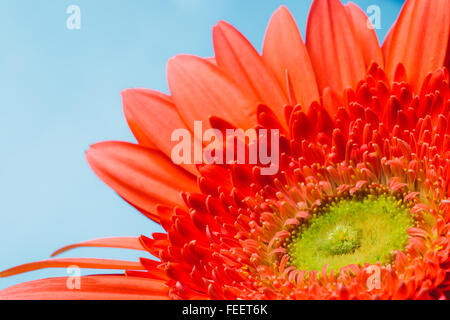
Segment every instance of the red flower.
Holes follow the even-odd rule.
[[[408,0],[382,48],[378,44],[375,32],[366,26],[367,16],[354,4],[342,5],[338,0],[314,0],[310,13],[305,46],[291,14],[283,7],[276,11],[268,26],[262,57],[239,32],[227,23],[221,22],[213,29],[215,57],[211,59],[182,55],[168,61],[168,79],[171,96],[149,90],[137,89],[123,91],[124,110],[129,125],[139,143],[105,142],[93,145],[87,153],[87,159],[95,173],[122,197],[149,218],[161,224],[167,233],[155,233],[152,237],[99,239],[63,248],[58,253],[80,246],[131,248],[147,251],[159,259],[131,262],[97,259],[53,259],[19,266],[0,273],[2,277],[41,268],[77,265],[81,267],[126,270],[123,275],[82,277],[81,290],[67,290],[65,278],[45,279],[17,285],[0,292],[0,298],[103,299],[237,299],[445,299],[450,297],[450,208],[450,126],[449,122],[450,99],[447,46],[450,23],[450,5],[448,0]],[[228,128],[278,128],[281,134],[279,172],[274,176],[263,176],[259,165],[174,165],[169,158],[173,145],[170,138],[175,129],[183,128],[193,131],[194,121],[203,121],[203,126],[224,130]]]

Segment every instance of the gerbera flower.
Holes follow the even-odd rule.
[[[97,259],[52,259],[19,266],[0,273],[4,277],[41,268],[71,266],[124,270],[122,274],[81,277],[81,290],[67,290],[65,278],[46,279],[20,284],[0,292],[0,298],[160,299],[450,299],[450,201],[450,150],[448,44],[450,21],[449,0],[408,0],[381,49],[374,30],[367,27],[365,14],[354,4],[343,5],[337,0],[314,0],[309,17],[305,44],[289,11],[283,6],[274,13],[267,30],[261,56],[235,28],[225,22],[219,22],[213,29],[215,58],[207,59],[185,55],[176,56],[168,62],[168,79],[171,95],[143,89],[125,90],[123,94],[125,116],[138,143],[105,142],[94,145],[87,151],[87,159],[94,172],[123,198],[146,216],[162,225],[166,232],[154,234],[150,237],[101,239],[65,247],[54,254],[81,246],[130,248],[147,251],[157,258],[131,262]],[[203,121],[203,126],[224,130],[230,128],[276,128],[280,130],[280,160],[278,174],[264,177],[259,165],[218,164],[176,166],[170,161],[172,131],[181,128],[193,131],[194,121]]]

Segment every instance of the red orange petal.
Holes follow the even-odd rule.
[[[181,119],[170,97],[162,93],[153,90],[143,89],[129,89],[122,92],[122,96],[125,116],[130,127],[137,139],[139,143],[145,146],[149,146],[149,141],[168,156],[170,157],[172,148],[176,143],[171,141],[171,136],[174,130],[179,129],[186,129],[186,126]],[[182,166],[195,175],[198,173],[194,165],[183,164]]]
[[[211,116],[218,116],[241,128],[249,128],[256,123],[256,105],[221,69],[209,62],[199,57],[187,55],[179,55],[168,61],[168,81],[171,92],[178,111],[185,123],[193,130],[194,125],[194,121],[203,121],[204,126],[208,125],[208,118]]]
[[[337,0],[315,0],[312,5],[308,20],[306,45],[314,68],[320,91],[329,86],[339,92],[343,92],[346,87],[355,87],[358,82],[363,79],[365,72],[365,65],[362,51],[356,38],[352,30],[352,24],[343,5]]]
[[[398,20],[388,36],[384,49],[386,70],[388,77],[393,80],[398,63],[402,63],[405,66],[408,79],[415,90],[418,91],[423,80],[428,73],[433,71],[443,65],[446,56],[450,24],[450,4],[449,0],[408,0],[405,4]]]
[[[224,69],[229,76],[246,92],[252,95],[255,102],[264,103],[272,108],[282,120],[284,119],[282,111],[282,106],[288,102],[287,97],[283,92],[272,71],[267,67],[258,53],[250,43],[241,33],[228,23],[221,21],[213,28],[213,38],[216,60],[219,66]]]
[[[362,51],[365,63],[366,69],[373,63],[377,63],[381,68],[384,65],[383,56],[377,37],[375,30],[373,26],[367,16],[355,3],[349,2],[345,7],[352,23],[354,33]]]
[[[133,237],[112,237],[110,238],[105,238],[97,239],[86,241],[80,243],[69,245],[59,249],[52,254],[52,257],[73,249],[81,247],[97,247],[118,248],[138,250],[146,250],[142,246],[140,242],[139,238]]]
[[[80,289],[68,289],[68,278],[52,278],[28,282],[16,285],[4,290],[0,291],[0,300],[65,300],[160,300],[168,298],[168,287],[160,280],[132,277],[128,277],[121,275],[99,275],[95,276],[86,276],[80,277]]]
[[[286,77],[286,71],[291,81],[292,89],[297,102],[305,108],[309,108],[310,104],[314,101],[319,101],[320,97],[313,68],[306,48],[294,19],[289,11],[286,7],[281,6],[273,15],[269,23],[264,40],[263,57],[267,65],[271,67],[278,80],[282,85],[287,96],[290,90]]]
[[[87,258],[62,258],[60,259],[52,259],[29,263],[17,266],[0,272],[0,278],[7,277],[23,273],[46,268],[66,268],[72,266],[76,266],[80,268],[122,270],[146,270],[139,262],[136,262],[117,260]]]
[[[104,142],[93,145],[87,152],[86,157],[91,167],[96,174],[101,179],[121,196],[134,205],[148,212],[156,212],[156,205],[160,204],[175,205],[184,205],[180,196],[181,190],[189,190],[194,192],[198,190],[195,179],[191,175],[181,168],[176,166],[166,157],[160,152],[145,148],[141,146],[122,142]]]

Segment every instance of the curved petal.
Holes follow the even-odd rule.
[[[273,15],[269,23],[264,40],[263,54],[263,58],[267,65],[271,67],[278,80],[282,85],[287,97],[290,90],[286,77],[286,71],[292,83],[292,89],[296,99],[295,103],[298,103],[307,109],[313,101],[320,101],[319,93],[313,68],[307,51],[295,21],[288,9],[282,5]]]
[[[385,60],[387,56],[391,49],[392,41],[393,34],[392,31],[396,26],[396,24],[395,22],[386,36],[384,41],[382,47],[381,47],[383,55],[383,57]],[[386,66],[386,61],[385,64]]]
[[[287,96],[283,92],[276,78],[270,69],[266,67],[264,61],[248,40],[236,29],[226,22],[220,21],[213,29],[213,40],[216,60],[218,65],[246,92],[250,94],[255,102],[266,104],[274,110],[281,120],[284,120],[283,106],[288,103]]]
[[[54,252],[51,256],[53,257],[73,249],[81,247],[98,247],[115,248],[119,248],[137,250],[141,250],[145,251],[140,242],[139,238],[135,237],[113,237],[107,238],[97,239],[86,241],[79,243],[66,246],[61,248]]]
[[[169,60],[168,65],[168,81],[170,90],[177,109],[182,118],[189,128],[193,131],[195,121],[202,121],[205,127],[209,125],[208,118],[211,116],[217,116],[223,118],[241,128],[251,128],[256,122],[256,104],[222,71],[216,66],[204,59],[195,56],[185,55],[179,55]]]
[[[388,36],[386,44],[387,48],[383,48],[385,56],[385,63],[387,75],[392,82],[398,64],[401,63],[405,66],[408,78],[414,89],[418,91],[425,76],[443,65],[446,55],[449,36],[450,20],[450,4],[449,0],[408,0],[405,4],[398,20]]]
[[[177,129],[187,129],[178,113],[170,97],[162,93],[156,91],[145,89],[129,89],[122,92],[122,96],[125,116],[129,125],[139,144],[149,147],[155,146],[169,157],[171,156],[172,147],[177,143],[171,141],[172,132]],[[194,165],[183,164],[182,167],[195,175],[199,174]]]
[[[98,275],[94,276],[86,276],[80,277],[80,288],[69,289],[69,283],[70,279],[66,277],[45,279],[23,283],[8,288],[4,290],[0,291],[0,300],[145,300],[157,300],[168,299],[168,288],[162,280],[133,277],[129,277],[122,275]]]
[[[35,262],[25,264],[14,267],[0,272],[0,278],[7,277],[23,273],[46,268],[66,268],[75,265],[80,268],[122,270],[144,270],[146,269],[138,262],[115,260],[88,258],[62,258],[60,259],[51,259]]]
[[[104,142],[93,145],[87,152],[86,156],[89,164],[98,177],[114,190],[122,197],[137,207],[151,213],[155,213],[157,204],[161,204],[170,206],[177,205],[183,206],[183,202],[180,195],[180,191],[193,192],[199,191],[198,190],[195,178],[184,170],[174,164],[160,152],[129,143],[121,142]],[[154,221],[160,220],[155,217]]]
[[[357,5],[352,2],[350,2],[345,5],[345,7],[352,23],[354,33],[357,40],[362,51],[365,63],[366,69],[373,63],[377,63],[380,67],[384,67],[383,55],[378,40],[375,30],[372,25],[366,14]]]
[[[365,76],[365,65],[362,51],[356,38],[352,30],[352,24],[343,5],[337,0],[315,0],[312,5],[308,20],[307,29],[306,45],[314,68],[320,91],[329,86],[338,92],[342,92],[346,87],[355,87],[358,82]]]

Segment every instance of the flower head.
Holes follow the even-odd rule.
[[[87,153],[87,159],[94,172],[123,198],[146,216],[162,225],[166,233],[154,233],[152,237],[99,239],[63,248],[58,253],[79,246],[116,247],[142,250],[151,253],[157,260],[143,258],[138,262],[92,259],[52,259],[13,268],[0,273],[5,276],[45,267],[65,267],[76,263],[81,267],[126,270],[122,275],[84,277],[81,291],[67,291],[64,278],[56,278],[21,284],[0,292],[2,298],[59,298],[288,299],[445,299],[450,297],[450,200],[450,118],[450,98],[447,48],[450,23],[450,4],[448,0],[408,0],[381,49],[374,30],[367,27],[366,15],[354,4],[343,5],[337,0],[314,0],[310,13],[305,44],[289,11],[283,6],[274,13],[267,30],[261,56],[232,25],[220,21],[213,29],[215,58],[207,59],[185,55],[177,56],[168,62],[168,79],[171,95],[143,89],[125,90],[123,94],[125,117],[139,144],[104,142],[92,146]],[[261,174],[262,164],[173,164],[169,158],[175,143],[171,141],[172,131],[181,128],[194,132],[194,121],[202,121],[203,126],[224,131],[235,128],[279,129],[279,169],[274,176]]]

